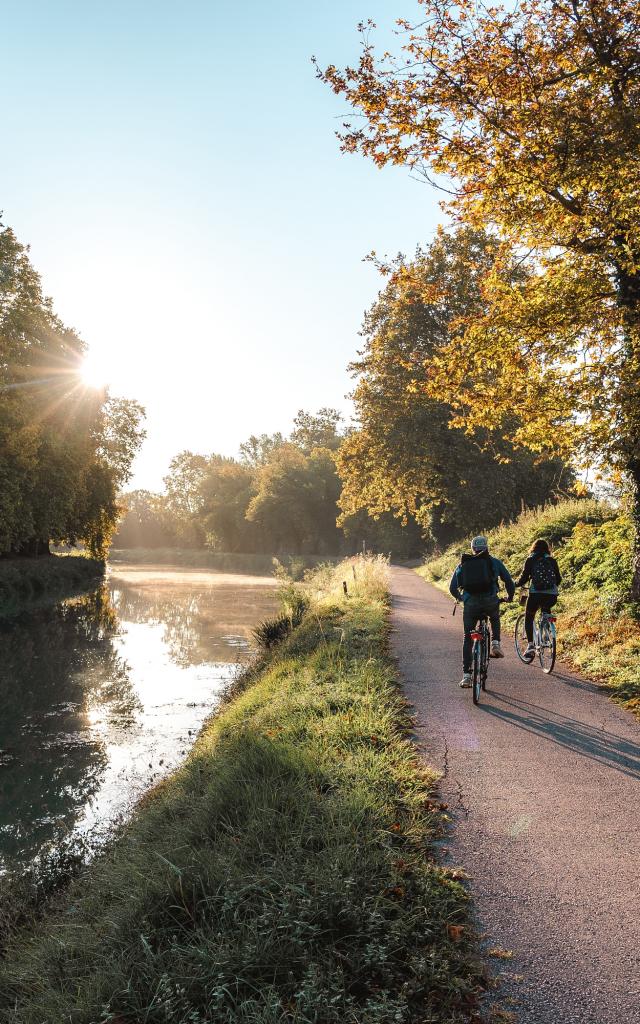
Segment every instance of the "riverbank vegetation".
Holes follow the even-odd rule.
[[[84,385],[81,366],[87,347],[77,334],[65,327],[53,311],[51,300],[43,295],[40,279],[31,265],[26,251],[9,228],[0,226],[0,557],[48,555],[50,542],[67,543],[83,542],[94,557],[103,559],[119,513],[117,494],[129,477],[131,463],[143,436],[140,426],[142,411],[136,402],[110,399],[106,391]],[[26,568],[25,575],[35,581],[63,566],[58,560],[39,576]]]
[[[0,618],[10,615],[21,609],[32,607],[34,603],[44,600],[51,600],[85,589],[98,582],[104,573],[104,563],[100,560],[79,556],[52,556],[45,558],[25,558],[0,560]]]
[[[457,875],[435,863],[431,844],[442,827],[442,810],[432,796],[434,777],[420,762],[409,736],[409,722],[387,646],[386,568],[381,559],[359,560],[347,566],[320,569],[304,588],[311,605],[298,627],[238,681],[224,708],[208,723],[183,767],[148,796],[117,842],[57,899],[37,926],[17,925],[0,964],[0,1020],[20,1024],[62,1021],[84,1024],[236,1022],[367,1022],[428,1020],[451,1023],[468,1019],[479,977],[470,953],[466,893]]]
[[[491,552],[504,561],[514,576],[519,574],[531,544],[538,536],[550,540],[563,577],[560,600],[557,608],[559,653],[563,660],[595,681],[610,688],[616,699],[632,710],[640,713],[640,633],[638,619],[639,607],[628,601],[632,572],[633,526],[626,509],[591,500],[573,500],[543,509],[525,512],[513,522],[488,532]],[[429,561],[418,572],[447,591],[451,575],[468,543],[453,544],[440,556]],[[508,606],[507,621],[513,623],[520,608]]]

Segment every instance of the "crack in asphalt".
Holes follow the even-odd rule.
[[[451,778],[451,781],[457,788],[455,809],[459,809],[463,811],[464,815],[468,817],[470,812],[465,802],[463,786],[459,780]],[[448,779],[450,774],[449,755],[449,748],[446,738],[444,742],[443,769],[441,777],[441,781]]]
[[[467,819],[469,817],[470,811],[465,802],[464,801],[464,790],[462,785],[459,780],[455,780],[455,783],[458,788],[457,801],[457,807],[461,809]]]

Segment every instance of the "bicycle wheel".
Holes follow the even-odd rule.
[[[482,660],[481,683],[482,690],[486,690],[486,684],[488,672],[491,640],[491,634],[488,627],[484,629],[482,645]]]
[[[481,643],[476,639],[473,649],[473,681],[472,688],[473,704],[479,704],[482,682]]]
[[[524,657],[524,652],[528,646],[528,642],[525,630],[525,614],[520,614],[517,619],[514,634],[514,639],[516,652],[520,660],[525,664],[529,664],[529,660]]]
[[[555,664],[556,656],[556,644],[555,629],[552,624],[545,620],[541,620],[539,631],[540,635],[539,658],[543,672],[547,674],[551,673]]]

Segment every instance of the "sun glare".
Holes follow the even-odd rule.
[[[80,371],[83,384],[88,388],[98,390],[106,388],[109,382],[108,370],[103,360],[93,353],[89,353],[86,357],[83,363]]]

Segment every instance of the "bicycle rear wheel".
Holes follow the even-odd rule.
[[[520,614],[517,619],[514,634],[515,647],[517,655],[522,662],[529,665],[529,659],[524,658],[524,652],[528,645],[528,641],[525,630],[525,614]]]
[[[480,642],[475,640],[473,650],[473,674],[472,695],[474,704],[479,704],[482,685],[482,663],[481,659],[482,655]]]
[[[484,638],[482,644],[482,660],[481,683],[482,690],[486,690],[486,686],[489,664],[489,654],[491,647],[491,634],[489,628],[487,627],[484,634]]]
[[[540,636],[539,659],[543,671],[547,674],[551,673],[555,664],[556,656],[556,646],[555,629],[548,621],[542,620],[539,628]]]

